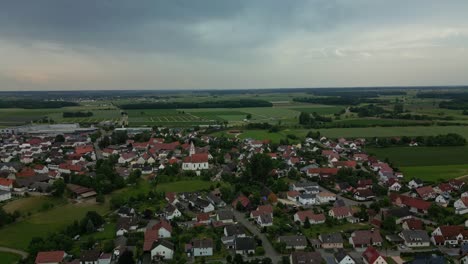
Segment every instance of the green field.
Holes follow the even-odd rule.
[[[21,258],[20,256],[15,254],[3,252],[0,252],[0,264],[13,264],[18,262]]]
[[[341,128],[319,129],[322,135],[333,138],[346,137],[351,137],[355,138],[364,137],[381,137],[404,136],[425,136],[442,134],[453,133],[457,133],[463,136],[468,139],[468,126],[410,126],[406,127],[379,127],[357,128]]]
[[[208,188],[215,183],[211,182],[212,181],[192,180],[186,180],[182,181],[172,182],[159,184],[156,186],[156,190],[162,192],[191,192],[198,191],[206,189],[210,189]]]
[[[440,179],[447,180],[464,176],[468,175],[468,164],[464,165],[453,165],[431,166],[418,166],[402,167],[400,168],[404,175],[407,180],[408,180],[414,177],[419,178],[425,181],[430,181],[434,182]]]
[[[388,158],[391,162],[397,166],[429,166],[452,165],[457,165],[468,164],[468,146],[461,146],[459,147],[398,147],[376,148],[366,148],[366,152],[374,154],[381,159]]]
[[[109,213],[108,205],[84,204],[68,204],[55,207],[46,211],[37,213],[25,219],[7,226],[0,229],[0,245],[25,250],[33,237],[42,237],[51,232],[58,231],[73,223],[73,221],[83,218],[88,211],[96,211],[102,214]]]
[[[42,210],[43,206],[48,205],[52,205],[57,206],[66,204],[66,199],[60,199],[49,197],[25,197],[27,198],[22,198],[11,201],[4,205],[3,208],[6,212],[12,213],[15,211],[19,211],[23,215],[30,213],[36,213]]]

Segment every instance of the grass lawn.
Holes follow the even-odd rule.
[[[371,227],[367,224],[361,223],[356,224],[348,223],[343,223],[345,224],[335,225],[329,228],[327,225],[323,224],[315,225],[311,225],[311,227],[307,229],[303,228],[302,229],[303,234],[307,236],[308,237],[318,238],[318,234],[325,233],[343,232],[356,230],[367,229]]]
[[[216,183],[210,181],[194,180],[185,180],[183,181],[171,182],[158,184],[156,187],[157,192],[158,191],[165,192],[188,192],[199,191],[205,189],[209,189],[210,185],[215,185]]]
[[[418,166],[400,167],[401,171],[405,174],[405,178],[410,179],[414,177],[420,178],[425,181],[437,181],[438,179],[442,179],[447,180],[458,177],[468,175],[468,164],[463,165],[456,165],[434,166]]]
[[[23,215],[29,213],[36,213],[40,211],[46,204],[51,204],[55,206],[62,205],[66,204],[68,202],[64,199],[60,199],[51,197],[27,197],[25,198],[20,198],[7,203],[2,207],[7,212],[12,213],[15,211],[19,211]]]
[[[104,214],[109,212],[109,205],[86,204],[69,204],[58,206],[46,211],[37,213],[23,220],[4,227],[0,231],[0,245],[26,250],[31,238],[38,236],[42,237],[51,232],[58,231],[73,223],[73,221],[82,219],[88,211],[96,211],[99,213]]]
[[[0,252],[0,264],[10,264],[17,263],[21,258],[20,256],[15,254],[3,252]]]
[[[407,167],[410,166],[425,166],[448,165],[457,165],[468,164],[468,146],[446,147],[406,147],[369,148],[365,148],[367,152],[375,155],[381,159],[388,158],[391,162],[397,166]]]

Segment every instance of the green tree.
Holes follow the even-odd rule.
[[[55,180],[52,186],[52,195],[56,197],[62,197],[65,191],[66,185],[64,181],[61,179],[57,179],[59,180]]]

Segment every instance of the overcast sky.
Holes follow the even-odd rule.
[[[213,89],[236,88],[315,87],[421,85],[451,85],[468,84],[468,0],[441,1],[437,0],[331,0],[315,1],[293,0],[42,0],[0,0],[0,90],[65,90],[88,89]]]

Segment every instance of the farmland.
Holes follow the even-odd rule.
[[[73,223],[73,221],[80,219],[89,211],[96,211],[99,213],[104,214],[108,212],[108,206],[83,203],[84,204],[68,204],[57,206],[47,210],[35,213],[15,223],[9,225],[8,228],[4,228],[0,229],[0,245],[25,250],[27,247],[31,238],[38,236],[43,236],[49,233],[60,230]]]

